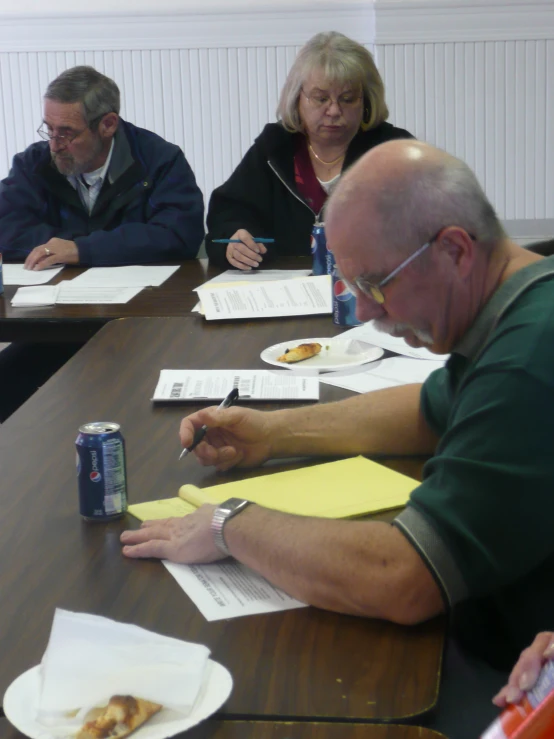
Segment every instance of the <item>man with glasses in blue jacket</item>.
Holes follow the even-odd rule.
[[[90,66],[78,66],[65,71],[50,83],[45,94],[43,121],[37,132],[44,141],[35,143],[14,158],[10,174],[0,184],[0,252],[5,260],[23,262],[29,270],[40,270],[59,264],[106,266],[188,260],[196,257],[204,235],[202,194],[181,149],[157,135],[119,118],[120,96],[116,83]],[[0,400],[0,421],[4,420],[79,347],[73,344],[42,346],[14,344],[0,354],[0,375],[4,387],[11,388]]]
[[[150,132],[120,119],[120,95],[116,83],[91,67],[80,66],[65,71],[49,85],[44,98],[44,117],[38,133],[45,141],[33,144],[15,157],[9,175],[0,185],[0,250],[6,260],[24,261],[29,269],[42,269],[57,264],[108,265],[139,264],[196,258],[203,236],[203,199],[192,171],[179,147]]]

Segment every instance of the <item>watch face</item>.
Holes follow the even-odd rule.
[[[250,502],[246,500],[239,498],[231,498],[222,503],[220,507],[224,509],[230,513],[238,512],[242,508]]]

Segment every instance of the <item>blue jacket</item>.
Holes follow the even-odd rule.
[[[0,251],[7,260],[23,261],[32,249],[55,237],[72,240],[77,244],[80,264],[87,266],[136,264],[191,259],[196,257],[204,235],[202,194],[196,183],[194,175],[180,148],[155,134],[120,120],[108,173],[91,214],[84,207],[77,192],[52,163],[48,142],[34,143],[14,158],[10,174],[0,184]]]

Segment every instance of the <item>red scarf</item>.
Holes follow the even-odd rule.
[[[306,136],[302,134],[297,134],[295,143],[294,166],[295,181],[298,192],[315,213],[319,214],[327,198],[327,194],[317,179],[309,154]]]

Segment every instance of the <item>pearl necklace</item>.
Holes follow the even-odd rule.
[[[340,155],[335,159],[329,162],[325,161],[320,157],[317,154],[314,150],[311,144],[309,144],[309,150],[318,161],[322,164],[329,168],[336,164],[341,160],[345,158],[345,154]]]

